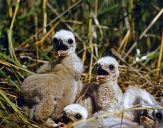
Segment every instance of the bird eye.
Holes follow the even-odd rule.
[[[112,65],[110,65],[107,67],[111,70],[114,70],[115,66],[111,64]]]
[[[68,39],[68,43],[71,44],[73,43],[73,40],[72,39]]]
[[[54,44],[58,43],[60,41],[56,38],[54,38],[53,41]]]
[[[155,115],[155,116],[158,120],[162,120],[162,113],[161,112],[157,112]]]
[[[79,114],[76,114],[74,117],[79,120],[80,119],[83,117]]]

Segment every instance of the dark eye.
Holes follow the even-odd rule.
[[[73,43],[73,40],[72,39],[68,39],[68,43],[71,44]]]
[[[110,70],[114,70],[115,66],[114,68],[114,65],[110,64],[112,65],[108,65],[110,66],[108,67]]]
[[[54,38],[53,41],[54,44],[58,43],[60,41],[56,38]]]
[[[162,113],[161,112],[157,112],[155,115],[155,116],[158,120],[162,120]]]
[[[79,114],[76,114],[74,117],[79,120],[80,119],[83,117]]]

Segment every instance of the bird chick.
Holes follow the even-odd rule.
[[[98,60],[95,65],[94,68],[96,76],[97,84],[95,84],[93,88],[96,89],[93,93],[94,93],[95,97],[94,101],[95,101],[97,108],[97,110],[107,111],[111,110],[115,108],[116,104],[120,102],[122,98],[123,93],[122,92],[117,82],[119,75],[118,63],[115,58],[108,56],[107,57],[103,57]]]
[[[53,67],[53,65],[48,66],[53,71],[49,73],[37,74],[32,75],[27,77],[24,81],[22,85],[22,87],[24,92],[24,96],[26,103],[26,107],[27,105],[30,109],[30,113],[29,114],[31,119],[36,119],[37,121],[44,120],[46,121],[49,117],[50,118],[54,120],[60,118],[61,113],[66,105],[70,104],[74,102],[78,93],[79,89],[80,78],[83,71],[83,66],[80,59],[79,58],[76,54],[75,51],[76,47],[75,38],[72,32],[65,30],[61,30],[56,33],[53,39],[53,49],[55,53],[59,56],[59,63]]]
[[[102,114],[96,113],[96,115],[94,115],[94,117],[78,124],[73,127],[76,128],[142,128],[144,127],[135,122],[125,119],[122,118],[124,117],[118,117],[113,115],[109,115],[109,113],[107,112],[105,113],[105,112]],[[108,114],[107,117],[105,114]]]
[[[140,110],[133,110],[135,109],[126,112],[126,114],[133,115],[133,121],[137,122],[144,126],[146,128],[162,128],[163,124],[163,110],[157,110],[157,108],[161,108],[161,107],[158,102],[157,102],[153,96],[144,89],[138,88],[139,87],[129,86],[125,93],[124,94],[122,102],[122,104],[121,105],[125,108],[123,109],[134,108],[143,108]]]
[[[93,68],[97,82],[95,84],[95,82],[88,84],[84,86],[81,94],[82,100],[79,101],[79,103],[83,105],[86,109],[87,108],[89,116],[90,118],[93,114],[94,113],[100,111],[114,111],[116,104],[117,104],[121,101],[123,93],[122,92],[117,82],[118,76],[119,76],[118,63],[115,58],[108,56],[107,56],[99,59],[95,64]]]
[[[131,120],[123,119],[122,117],[118,117],[114,115],[115,114],[105,117],[107,116],[103,116],[102,118],[102,114],[108,114],[108,112],[100,113],[98,113],[94,114],[93,118],[89,118],[87,121],[88,116],[88,112],[87,109],[79,104],[70,104],[64,108],[64,111],[61,118],[61,122],[59,122],[57,128],[59,127],[59,128],[63,127],[64,128],[98,128],[143,128],[142,126],[135,122],[129,121]],[[94,120],[89,120],[92,119]]]
[[[69,104],[71,105],[67,105],[64,109],[61,117],[61,120],[58,124],[59,127],[61,127],[61,126],[65,128],[69,128],[72,127],[73,123],[75,123],[79,121],[86,120],[88,117],[88,112],[84,107],[79,104]]]
[[[83,71],[83,65],[80,59],[75,52],[76,48],[75,38],[73,33],[71,31],[65,30],[61,30],[57,32],[56,33],[53,39],[52,43],[53,45],[52,54],[54,57],[58,56],[58,58],[57,60],[53,60],[52,62],[45,64],[38,69],[37,72],[38,73],[42,73],[57,72],[57,70],[56,65],[60,63],[64,65],[76,80],[79,80]],[[60,68],[59,70],[61,70]]]

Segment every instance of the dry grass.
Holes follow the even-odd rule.
[[[16,105],[16,98],[22,95],[21,88],[21,84],[25,77],[35,72],[36,69],[42,64],[52,60],[52,57],[47,53],[51,48],[51,39],[54,34],[54,31],[65,28],[74,32],[77,40],[77,52],[85,66],[85,71],[82,77],[83,82],[86,83],[93,81],[92,67],[95,61],[102,56],[111,55],[116,57],[120,64],[120,73],[119,84],[124,91],[130,85],[136,85],[149,91],[159,101],[163,96],[163,59],[162,55],[163,47],[163,32],[162,15],[163,11],[162,6],[162,2],[158,0],[153,0],[149,2],[143,1],[126,1],[122,0],[122,2],[111,0],[105,0],[101,1],[97,0],[72,0],[68,1],[64,0],[59,1],[47,0],[27,1],[11,0],[1,1],[0,2],[0,20],[2,21],[0,25],[0,126],[8,125],[8,127],[26,127],[26,125],[31,125],[34,127],[38,127],[41,125],[34,122],[29,121],[25,113]]]

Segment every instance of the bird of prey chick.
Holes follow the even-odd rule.
[[[119,75],[118,63],[115,58],[107,56],[108,57],[103,57],[98,60],[95,66],[97,73],[96,78],[98,82],[97,92],[96,97],[96,103],[99,108],[101,108],[101,110],[107,111],[111,109],[114,109],[115,105],[121,101],[122,100],[122,96],[123,94],[117,82]]]
[[[135,122],[132,121],[128,119],[124,119],[123,117],[119,117],[113,113],[105,112],[101,113],[103,114],[99,113],[94,114],[92,118],[88,118],[87,120],[74,124],[74,128],[144,128],[144,127]]]
[[[83,71],[83,63],[82,65],[81,61],[75,52],[76,48],[76,44],[74,35],[71,31],[65,30],[61,30],[57,32],[56,33],[53,39],[53,49],[51,53],[56,57],[57,55],[58,57],[58,59],[51,62],[40,67],[37,71],[37,73],[42,73],[57,72],[58,69],[54,67],[56,66],[56,65],[61,63],[62,64],[64,65],[73,77],[77,80],[79,80]]]
[[[48,65],[48,66],[45,65],[43,70],[48,68],[48,70],[53,70],[52,72],[40,74],[36,74],[28,76],[24,81],[22,87],[23,87],[25,102],[26,100],[26,106],[30,107],[30,112],[29,114],[31,119],[35,119],[38,121],[46,120],[45,121],[49,118],[54,119],[54,120],[60,118],[61,113],[63,110],[65,106],[74,102],[76,98],[79,88],[80,78],[83,71],[83,65],[78,57],[75,52],[76,46],[74,34],[72,32],[65,30],[59,30],[55,35],[53,39],[53,50],[59,57],[58,61],[60,62],[54,66],[49,64]]]
[[[117,105],[113,112],[106,112],[100,111],[96,113],[93,115],[94,119],[92,120],[88,119],[88,120],[74,126],[74,128],[121,128],[163,128],[163,110],[161,110],[161,106],[154,98],[154,97],[145,90],[137,87],[130,86],[126,91],[123,96],[121,102],[117,104]],[[133,109],[135,108],[139,107],[137,108],[144,108],[142,109]],[[133,108],[132,110],[130,109]],[[129,109],[131,110],[126,110]]]
[[[57,123],[58,127],[62,128],[60,127],[68,128],[72,127],[73,123],[76,123],[80,121],[85,121],[88,117],[88,113],[87,109],[86,109],[82,106],[79,104],[69,104],[71,105],[67,105],[64,109],[59,123],[58,124]]]
[[[89,118],[88,117],[88,113],[87,109],[79,104],[71,104],[67,106],[64,109],[63,113],[61,117],[61,123],[60,121],[56,127],[57,128],[91,128],[144,128],[137,123],[129,120],[120,118],[113,115],[102,117],[101,114],[99,116],[97,112],[92,118]],[[108,114],[107,112],[104,114]],[[88,119],[87,121],[87,117]]]
[[[118,63],[115,58],[108,56],[100,58],[95,64],[94,69],[94,70],[96,77],[97,83],[93,83],[89,85],[86,86],[88,86],[85,90],[85,94],[88,95],[83,101],[85,102],[89,97],[89,101],[91,97],[93,99],[91,102],[93,101],[94,106],[95,104],[95,108],[94,112],[103,111],[113,111],[116,106],[120,101],[121,103],[122,96],[123,94],[117,82],[117,81],[119,74]],[[83,106],[87,107],[84,104],[83,105]],[[80,103],[82,104],[82,102]],[[88,110],[89,112],[89,109]]]
[[[144,128],[163,128],[163,109],[156,109],[158,108],[162,108],[160,104],[155,100],[153,96],[144,89],[138,88],[139,87],[129,86],[125,93],[124,94],[121,106],[123,106],[124,109],[133,108],[133,109],[133,110],[127,111],[123,114],[127,114],[131,116],[131,118],[133,114],[133,121],[137,122],[144,126]],[[143,108],[135,111],[134,108]]]

